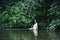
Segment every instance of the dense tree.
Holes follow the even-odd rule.
[[[51,29],[55,29],[58,27],[56,26],[60,24],[60,13],[59,9],[60,11],[59,2],[55,0],[10,0],[6,1],[2,0],[1,0],[0,4],[1,2],[0,9],[1,9],[0,12],[0,28],[5,28],[18,27],[27,27],[25,28],[31,27],[32,24],[33,26],[33,20],[36,19],[39,25],[39,28],[43,29],[47,28]],[[2,5],[2,3],[3,3],[3,4]]]

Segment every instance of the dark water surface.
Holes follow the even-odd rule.
[[[34,33],[28,30],[0,30],[0,40],[34,40],[35,38],[33,34]],[[53,32],[55,31],[50,31],[40,30],[38,33],[38,35],[37,40],[60,40],[60,32],[59,31]]]

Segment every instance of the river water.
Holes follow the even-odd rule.
[[[33,32],[29,30],[0,30],[0,40],[35,40],[35,38]],[[58,31],[49,31],[43,30],[39,30],[38,33],[37,40],[60,40],[60,32]]]

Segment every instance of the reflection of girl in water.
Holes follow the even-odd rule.
[[[36,38],[38,34],[38,22],[37,24],[36,20],[34,20],[34,24],[32,28],[29,28],[29,30],[32,30],[35,37],[35,40],[36,40]]]

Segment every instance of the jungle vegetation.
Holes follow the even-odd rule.
[[[60,1],[58,0],[0,0],[0,28],[15,28],[13,27],[18,28],[18,27],[21,28],[28,28],[32,27],[33,23],[33,20],[36,19],[38,23],[39,28],[42,29],[49,29],[47,28],[51,29],[55,29],[60,28],[60,2],[59,4]]]

